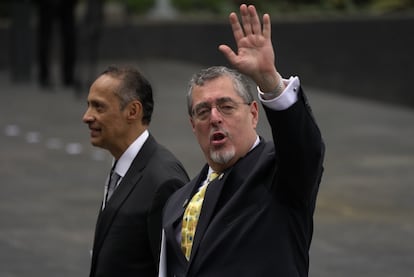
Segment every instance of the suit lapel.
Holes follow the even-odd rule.
[[[174,202],[170,206],[175,207],[168,210],[172,212],[164,215],[165,220],[164,224],[164,228],[166,236],[170,241],[177,242],[177,233],[180,231],[176,229],[181,227],[181,223],[184,212],[191,198],[197,191],[202,180],[204,180],[208,170],[207,164],[198,175],[191,181],[187,185],[183,187],[183,191],[177,199],[169,199]],[[177,257],[180,257],[180,259],[183,263],[187,263],[185,257],[181,249],[180,243],[173,243],[172,245]]]
[[[101,213],[99,219],[99,229],[101,234],[100,238],[102,239],[97,243],[100,245],[113,221],[117,213],[121,207],[124,201],[128,198],[129,194],[133,191],[135,187],[142,175],[141,173],[135,175],[133,179],[123,179],[106,205],[104,209]]]
[[[192,197],[198,190],[201,181],[205,179],[207,174],[208,168],[206,164],[201,172],[193,179],[186,185],[182,188],[183,192],[179,194],[179,198],[175,199],[173,204],[171,202],[172,209],[168,210],[172,212],[163,217],[166,219],[164,226],[168,228],[176,224],[180,219],[181,221],[184,212],[188,204]]]
[[[221,207],[222,203],[218,204],[219,198],[220,200],[223,195],[224,190],[226,190],[226,195],[230,197],[232,196],[227,194],[230,190],[232,194],[239,189],[241,184],[245,181],[247,174],[242,172],[249,172],[254,169],[252,161],[257,161],[263,150],[265,144],[262,138],[260,144],[258,145],[243,158],[238,161],[236,166],[231,167],[224,172],[215,180],[208,185],[197,227],[192,249],[190,260],[190,264],[193,257],[197,252],[201,242],[215,213],[217,207]],[[238,172],[235,174],[232,172]]]
[[[142,177],[142,173],[148,161],[151,157],[157,146],[155,139],[150,135],[133,161],[126,174],[123,178],[107,204],[104,210],[100,212],[97,223],[94,247],[94,251],[99,249],[117,213],[130,194],[136,187]]]
[[[174,204],[175,209],[171,209],[172,213],[164,216],[168,220],[166,220],[164,225],[165,235],[172,243],[170,244],[174,253],[174,256],[179,257],[179,261],[184,265],[186,264],[186,260],[184,255],[181,249],[181,246],[179,242],[177,242],[177,232],[178,232],[177,228],[180,228],[181,224],[180,224],[185,209],[188,203],[188,199],[191,195],[191,193],[194,187],[196,182],[194,180],[182,189],[186,190],[182,193],[182,196],[177,199]]]
[[[196,229],[196,233],[195,235],[191,253],[190,261],[191,263],[192,258],[196,253],[206,230],[207,230],[209,224],[212,218],[216,205],[221,193],[224,184],[231,170],[231,169],[223,173],[208,185],[207,189],[203,203],[202,210]]]

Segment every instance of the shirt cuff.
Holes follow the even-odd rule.
[[[263,103],[263,105],[271,109],[279,111],[287,109],[297,102],[298,98],[298,93],[300,85],[300,81],[297,76],[293,77],[293,76],[288,79],[282,79],[286,87],[284,91],[278,96],[274,98],[268,99],[265,98],[265,94],[257,86],[259,100]]]

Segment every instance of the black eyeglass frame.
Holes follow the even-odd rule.
[[[239,107],[239,105],[246,105],[250,106],[252,102],[239,102],[235,101],[231,98],[224,97],[226,98],[220,98],[216,100],[214,104],[207,102],[203,102],[198,104],[193,108],[191,113],[193,118],[198,119],[196,120],[202,121],[206,120],[211,114],[211,109],[216,108],[219,113],[224,116],[231,116]]]

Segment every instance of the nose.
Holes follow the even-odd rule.
[[[213,123],[220,123],[222,120],[222,115],[218,108],[216,106],[212,106],[211,108],[210,115],[210,121]]]
[[[87,124],[93,121],[93,117],[91,113],[89,107],[84,114],[82,120],[83,122]]]

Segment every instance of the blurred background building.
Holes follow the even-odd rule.
[[[274,0],[252,1],[260,11],[270,13],[274,22],[273,38],[279,54],[278,67],[286,74],[299,74],[308,84],[357,96],[410,106],[414,106],[414,97],[409,86],[410,73],[414,72],[414,56],[410,53],[414,47],[414,37],[412,33],[414,23],[414,0]],[[229,12],[235,10],[242,1],[236,0],[105,0],[79,0],[76,7],[76,59],[77,73],[80,83],[88,83],[93,77],[97,60],[158,58],[183,60],[208,65],[226,62],[215,49],[219,43],[232,43],[226,18]],[[31,80],[36,73],[36,15],[33,1],[27,0],[11,1],[3,0],[0,5],[0,70],[9,70],[13,80],[18,82]],[[60,29],[55,28],[53,54],[57,58],[62,48],[57,38]]]

